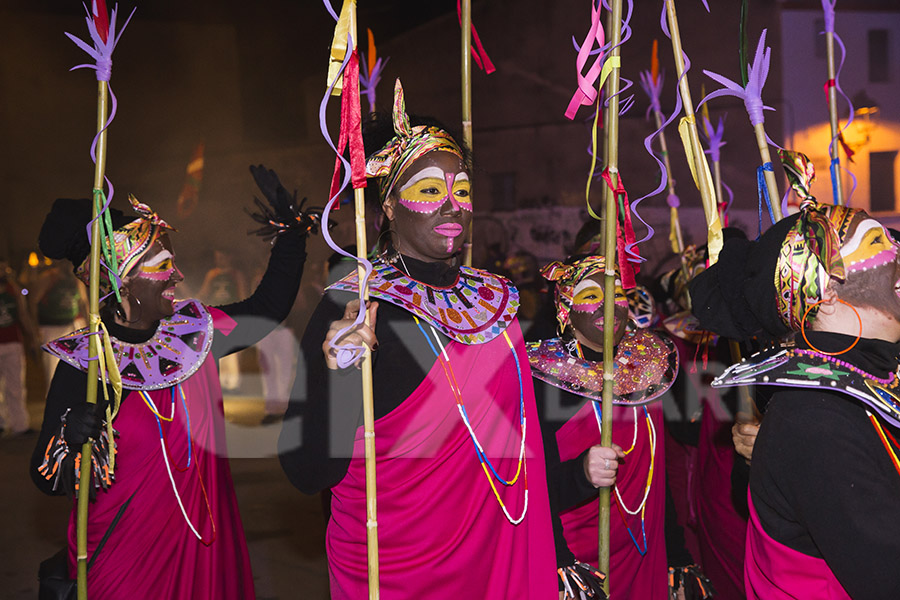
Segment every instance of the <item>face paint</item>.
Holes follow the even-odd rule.
[[[840,251],[846,271],[849,273],[868,270],[886,265],[896,261],[898,252],[897,247],[889,233],[881,224],[873,219],[863,219],[857,226],[853,234],[845,241]]]
[[[472,203],[470,193],[470,184],[467,173],[463,172],[454,174],[445,172],[436,166],[430,166],[413,175],[401,188],[399,192],[399,203],[413,212],[424,213],[432,213],[440,209],[449,198],[454,210],[472,211]]]
[[[579,283],[576,287],[573,296],[572,310],[577,312],[592,313],[603,307],[604,294],[603,289],[599,286],[590,278]],[[614,301],[617,306],[628,306],[626,297],[624,291],[617,282]]]
[[[174,260],[174,256],[167,250],[163,249],[161,252],[141,263],[136,276],[155,281],[167,281],[176,271]]]

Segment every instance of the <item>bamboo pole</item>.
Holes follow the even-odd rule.
[[[772,210],[776,222],[782,219],[781,203],[776,180],[774,172],[770,170],[764,170],[765,181],[770,200]],[[759,123],[754,126],[754,131],[758,147],[763,164],[772,163],[763,123]]]
[[[371,358],[371,351],[366,347],[361,364],[365,442],[366,504],[367,526],[367,544],[369,595],[369,600],[378,600],[380,595],[379,586],[379,561],[377,528],[376,455],[374,421],[373,382]],[[354,189],[357,255],[360,260],[366,259],[367,237],[366,237],[364,188]],[[365,275],[365,270],[361,262],[357,262],[358,281],[363,282]],[[368,284],[363,291],[366,306],[368,306]],[[365,324],[370,325],[368,312],[365,316]]]
[[[96,160],[93,186],[92,217],[89,292],[89,360],[87,376],[86,399],[88,403],[96,404],[98,385],[98,358],[101,351],[99,338],[96,334],[98,330],[99,310],[100,246],[100,222],[97,201],[98,192],[103,191],[106,159],[107,133],[105,129],[108,111],[108,82],[98,80],[97,123],[98,139],[96,147]],[[89,439],[82,445],[76,522],[77,600],[87,600],[87,523],[91,481],[91,459],[93,440]]]
[[[462,0],[461,5],[461,67],[462,89],[462,119],[463,141],[471,153],[473,148],[472,113],[472,97],[471,40],[471,0]],[[465,243],[463,261],[466,266],[472,266],[472,259],[474,223],[473,218]]]
[[[613,68],[607,81],[608,101],[607,120],[604,124],[606,133],[607,166],[612,186],[604,187],[605,224],[604,246],[605,266],[604,289],[604,334],[603,353],[604,373],[601,422],[601,445],[609,447],[612,442],[612,424],[614,371],[615,289],[617,198],[613,190],[618,184],[619,86],[619,62],[613,62]],[[610,528],[610,487],[600,487],[599,492],[599,516],[598,539],[599,569],[608,576],[603,583],[605,591],[609,594]],[[622,10],[622,0],[613,0],[611,14],[611,38],[612,50],[607,60],[617,61],[620,56]]]
[[[682,50],[680,33],[674,0],[666,0],[666,9],[669,29],[671,37],[680,93],[689,129],[690,144],[693,151],[694,170],[697,174],[697,181],[706,217],[709,223],[713,214],[718,217],[718,209],[713,189],[709,185],[709,181],[701,175],[705,169],[704,153],[700,141],[692,99],[687,76],[685,74],[685,64]]]
[[[830,84],[827,88],[828,93],[829,115],[832,140],[830,153],[832,161],[839,160],[840,145],[837,138],[840,134],[837,101],[837,88]],[[826,31],[827,66],[829,83],[835,80],[835,72],[834,35],[832,31]],[[834,187],[836,195],[834,202],[839,205],[844,205],[841,170],[838,168],[833,169]]]

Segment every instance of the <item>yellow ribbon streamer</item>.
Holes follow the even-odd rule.
[[[687,157],[694,183],[698,190],[702,190],[701,183],[701,177],[712,195],[709,203],[706,198],[701,198],[708,227],[708,245],[709,263],[714,265],[723,246],[723,238],[721,222],[719,218],[714,189],[714,183],[705,153],[699,148],[695,150],[692,143],[690,134],[692,127],[696,127],[696,120],[693,116],[681,118],[678,129]],[[699,174],[697,167],[698,163],[700,167]]]
[[[348,36],[352,34],[354,43],[357,29],[356,12],[356,0],[344,0],[338,21],[336,25],[330,54],[327,81],[327,86],[334,84],[332,95],[339,96],[342,90],[343,78],[339,74],[348,49]]]
[[[598,92],[598,101],[592,128],[592,155],[591,166],[586,186],[586,200],[588,212],[591,217],[597,220],[603,219],[593,211],[590,202],[590,193],[591,183],[596,169],[597,157],[597,149],[598,123],[600,111],[600,96]],[[621,62],[620,56],[610,56],[603,65],[599,79],[598,90],[602,89],[606,80],[614,68],[620,68]]]
[[[96,324],[100,340],[101,347],[97,357],[99,377],[106,406],[106,424],[110,451],[109,464],[109,472],[114,474],[116,447],[112,423],[120,408],[122,393],[122,386],[121,375],[115,358],[110,336],[106,327],[98,315],[92,313],[91,321]],[[114,392],[114,400],[112,411],[110,407],[108,391],[106,385],[107,375]]]

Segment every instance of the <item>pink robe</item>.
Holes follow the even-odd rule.
[[[746,548],[746,558],[744,568],[745,585],[748,600],[852,600],[823,559],[809,556],[786,546],[771,538],[763,529],[753,505],[752,498],[748,489],[748,501],[750,513],[750,522],[747,529]]]
[[[458,600],[465,598],[507,598],[543,600],[557,597],[556,569],[542,446],[528,362],[517,320],[507,328],[518,357],[526,414],[527,515],[519,525],[509,523],[487,480],[457,406],[442,365],[437,361],[417,389],[397,408],[374,423],[377,454],[377,508],[381,599],[415,598]],[[521,444],[519,417],[520,396],[519,375],[506,339],[501,336],[478,346],[449,342],[447,350],[471,425],[501,478],[510,479],[515,475]],[[333,600],[367,598],[366,514],[363,428],[359,428],[348,473],[333,489],[332,514],[326,537]],[[524,506],[526,477],[524,471],[515,485],[507,487],[494,480],[510,516],[518,519]]]
[[[664,479],[665,449],[662,404],[656,402],[646,405],[656,431],[657,440],[653,479],[645,510],[646,554],[642,556],[632,540],[620,515],[614,490],[611,497],[610,556],[610,597],[619,600],[668,600],[668,570],[665,541],[665,483]],[[637,407],[638,428],[635,448],[620,462],[616,485],[626,506],[631,510],[637,508],[643,498],[651,456],[646,420],[642,407]],[[561,513],[565,537],[568,545],[578,560],[598,566],[598,500],[593,499]],[[557,436],[561,461],[574,459],[591,446],[600,444],[600,433],[591,401],[587,403],[557,431]],[[612,441],[626,450],[631,449],[635,423],[632,407],[614,405]],[[643,551],[644,541],[641,531],[641,515],[626,514],[627,524]]]
[[[130,391],[113,425],[119,433],[114,484],[106,492],[99,491],[96,502],[89,503],[88,552],[89,559],[125,500],[131,500],[88,573],[88,594],[91,599],[162,598],[169,600],[245,600],[255,598],[251,568],[226,451],[222,394],[214,356],[208,355],[200,368],[182,384],[190,422],[191,466],[185,472],[176,471],[188,463],[188,435],[184,408],[177,394],[173,422],[161,422],[168,445],[172,474],[187,515],[205,541],[214,540],[207,546],[195,537],[182,515],[165,466],[156,418],[137,391]],[[168,418],[172,413],[172,387],[148,392],[161,415]],[[76,538],[74,507],[68,528],[70,573],[74,578]],[[221,311],[210,308],[218,333],[229,333],[235,323]],[[209,502],[209,514],[201,482]]]

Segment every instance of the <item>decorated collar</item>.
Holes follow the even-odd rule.
[[[876,411],[895,427],[900,427],[900,403],[898,377],[894,374],[887,378],[880,378],[864,371],[848,362],[810,350],[784,347],[775,347],[755,354],[730,367],[712,382],[713,387],[745,386],[750,384],[806,388],[827,390],[847,395],[864,403]]]
[[[518,290],[506,280],[483,270],[462,266],[455,282],[447,287],[434,287],[412,279],[403,272],[379,259],[373,262],[374,269],[369,282],[369,293],[371,297],[389,302],[425,320],[456,341],[466,344],[478,344],[487,342],[500,335],[514,318],[519,304]],[[358,273],[354,271],[326,289],[331,289],[354,292],[358,291]]]
[[[647,330],[627,332],[616,348],[614,363],[614,374],[613,403],[619,405],[638,405],[648,403],[665,393],[671,386],[678,372],[678,355],[675,345],[670,339]],[[558,337],[546,340],[526,343],[526,348],[534,377],[561,389],[595,400],[602,400],[603,374],[603,362],[588,360],[577,355],[577,351]]]
[[[213,321],[207,309],[197,300],[186,300],[175,303],[175,312],[171,317],[161,320],[152,338],[142,343],[128,343],[115,338],[110,338],[124,388],[135,390],[152,390],[166,388],[181,383],[196,372],[208,355],[213,337]],[[89,359],[89,337],[88,328],[83,328],[43,345],[44,350],[85,373],[88,369]]]

